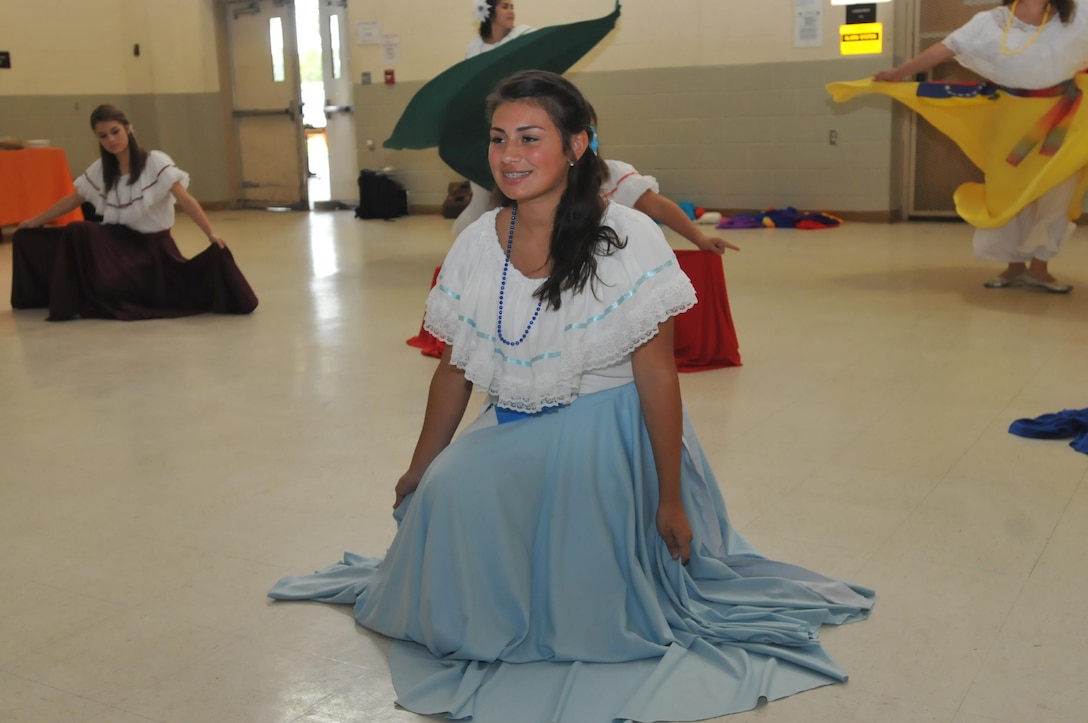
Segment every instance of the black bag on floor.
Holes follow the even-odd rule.
[[[408,215],[407,190],[390,176],[382,172],[365,169],[360,172],[358,180],[360,202],[355,211],[355,217],[363,219],[390,219]]]
[[[473,195],[469,181],[462,181],[449,183],[447,196],[443,203],[442,210],[443,217],[449,219],[456,219],[459,215],[467,206],[471,200]]]

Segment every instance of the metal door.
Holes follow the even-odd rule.
[[[346,0],[320,0],[320,22],[323,51],[322,55],[325,92],[326,140],[328,148],[331,197],[334,201],[353,207],[358,201],[358,175],[352,83],[348,54],[349,48]]]
[[[912,146],[910,170],[908,208],[910,217],[956,217],[953,195],[956,188],[964,182],[982,180],[982,172],[974,166],[952,141],[919,116],[913,113],[911,134]],[[920,0],[917,4],[916,33],[914,52],[919,53],[943,39],[951,32],[965,23],[976,13],[1001,4],[987,0]],[[935,67],[919,80],[979,81],[979,76],[952,61]]]
[[[229,38],[234,121],[240,156],[243,205],[247,207],[275,207],[308,208],[306,192],[304,134],[300,110],[301,94],[293,3],[289,0],[251,0],[226,4],[225,8]]]

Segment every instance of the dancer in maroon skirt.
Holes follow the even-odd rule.
[[[13,241],[12,308],[49,307],[49,321],[88,317],[130,320],[186,316],[208,312],[241,314],[253,312],[258,300],[236,263],[223,238],[216,233],[198,201],[186,190],[190,179],[163,151],[146,151],[139,146],[123,111],[105,104],[93,110],[90,122],[100,146],[101,159],[94,162],[75,182],[75,191],[39,214],[21,223]],[[208,237],[210,246],[192,259],[184,258],[171,235],[175,201]],[[59,228],[39,228],[82,205],[85,201],[93,204],[104,223],[78,222]]]

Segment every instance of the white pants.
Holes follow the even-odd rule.
[[[1077,173],[1027,206],[1006,224],[998,228],[976,229],[973,239],[974,252],[977,258],[998,263],[1028,263],[1034,258],[1047,262],[1055,256],[1075,229],[1075,225],[1068,220],[1068,209],[1082,177]]]
[[[459,234],[473,222],[485,213],[493,208],[492,197],[492,192],[470,181],[472,199],[455,220],[453,227],[453,232],[455,236]]]

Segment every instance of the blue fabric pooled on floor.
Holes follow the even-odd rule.
[[[1009,433],[1027,438],[1044,439],[1064,439],[1072,437],[1070,445],[1075,451],[1088,454],[1088,409],[1073,410],[1067,409],[1059,412],[1044,414],[1034,418],[1020,418],[1010,424]]]
[[[1088,431],[1083,431],[1070,442],[1070,446],[1075,450],[1082,453],[1088,454]]]

